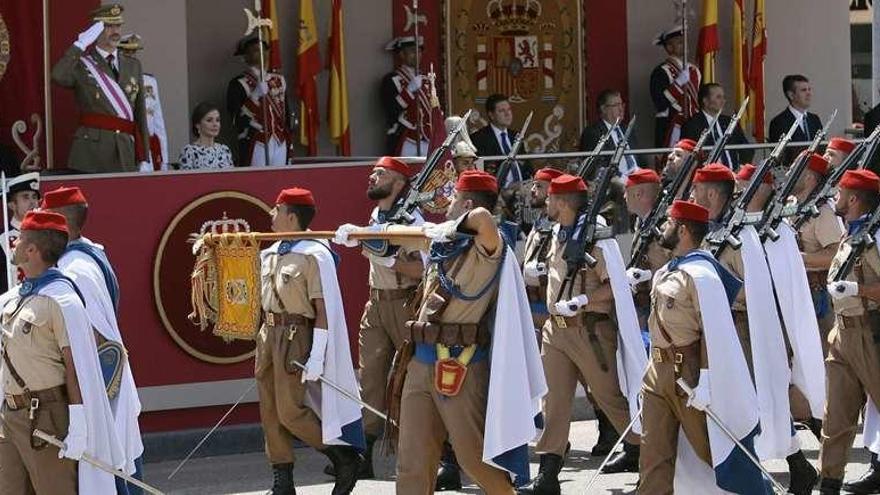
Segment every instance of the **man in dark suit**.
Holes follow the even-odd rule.
[[[768,136],[770,142],[778,142],[786,133],[797,117],[805,116],[792,138],[792,142],[800,142],[811,141],[822,127],[822,123],[819,116],[808,111],[811,104],[812,94],[812,88],[810,82],[805,76],[797,74],[785,76],[782,83],[785,96],[789,103],[788,107],[774,117],[770,122]]]
[[[471,140],[477,149],[477,154],[482,157],[491,156],[508,155],[513,145],[518,131],[510,128],[513,122],[513,112],[511,104],[505,95],[493,94],[486,99],[485,108],[489,124],[470,135]],[[486,172],[497,175],[500,162],[495,161],[491,162],[487,161],[484,166]],[[523,178],[531,176],[530,169],[527,163],[519,161],[521,171]],[[504,185],[512,180],[516,181],[518,177],[510,177],[501,184]],[[526,152],[524,142],[519,153]]]
[[[723,134],[731,121],[731,117],[721,113],[725,105],[726,99],[723,87],[717,83],[709,83],[701,85],[698,94],[700,106],[700,111],[687,121],[682,129],[681,138],[698,140],[704,129],[709,126],[709,122],[718,117],[705,142],[706,149],[712,147]],[[738,170],[740,165],[751,160],[753,152],[742,150],[744,151],[725,151],[721,156],[721,162],[734,170]],[[749,143],[740,126],[737,124],[727,144],[744,144]]]
[[[593,150],[603,135],[610,130],[616,121],[620,118],[620,125],[612,131],[611,138],[607,141],[602,151],[613,151],[624,136],[624,128],[625,104],[619,91],[612,89],[605,89],[598,94],[597,101],[597,109],[600,117],[598,121],[586,127],[581,134],[579,142],[579,151],[588,152]],[[631,155],[625,155],[619,166],[619,174],[625,177],[638,168],[639,164],[635,156]],[[606,163],[611,157],[602,157],[600,163]]]

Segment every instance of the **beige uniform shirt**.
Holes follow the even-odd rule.
[[[682,270],[662,272],[658,275],[651,294],[651,310],[648,322],[652,345],[658,347],[665,348],[671,345],[681,347],[691,344],[702,337],[702,324],[698,296],[695,284],[691,276]],[[668,340],[660,329],[661,325],[672,341]]]
[[[573,284],[572,297],[584,293],[590,300],[587,305],[581,308],[578,312],[592,312],[606,314],[611,314],[613,309],[613,300],[598,303],[593,301],[591,295],[596,290],[610,283],[602,250],[595,245],[589,254],[598,262],[593,268],[586,267],[581,269],[574,279]],[[550,314],[556,314],[555,304],[559,298],[560,291],[567,272],[567,265],[563,257],[565,243],[558,240],[558,236],[554,235],[551,241],[547,263],[548,277],[547,299],[546,303]],[[567,288],[561,299],[563,300],[568,298]]]
[[[31,391],[44,390],[62,385],[66,383],[65,367],[61,352],[62,348],[70,346],[62,311],[57,302],[48,296],[37,295],[26,298],[20,310],[15,312],[16,305],[10,302],[2,311],[2,331],[3,347],[21,378]],[[4,361],[2,377],[6,394],[20,394],[24,390],[15,382]]]
[[[271,254],[267,256],[261,267],[261,298],[263,310],[279,313],[284,312],[301,315],[312,320],[316,316],[314,307],[311,301],[315,299],[323,299],[319,269],[317,262],[313,257],[297,253],[289,253],[282,256]]]
[[[391,268],[379,264],[371,260],[368,255],[368,251],[364,250],[363,253],[370,260],[369,281],[369,286],[375,289],[386,290],[408,288],[416,286],[419,282],[419,280],[407,277]],[[412,251],[400,246],[398,253],[393,256],[402,261],[412,261],[421,260],[421,254],[418,250]]]
[[[498,249],[490,255],[474,241],[472,246],[457,258],[447,262],[446,273],[463,294],[469,296],[474,295],[484,287],[495,275],[499,268],[502,253],[506,246],[501,239]],[[436,321],[443,323],[473,324],[479,322],[495,298],[497,291],[497,283],[476,301],[467,301],[450,296],[449,303]],[[432,263],[428,269],[424,288],[425,292],[419,312],[419,321],[429,321],[431,298],[439,285],[438,266]]]
[[[819,215],[806,221],[798,233],[800,241],[802,252],[809,254],[820,251],[832,245],[839,243],[845,232],[843,225],[839,218],[835,215],[830,205],[826,204],[819,208]],[[821,269],[817,270],[813,271],[822,271]]]
[[[880,256],[876,245],[864,250],[862,255],[854,268],[848,275],[845,280],[856,281],[860,284],[869,284],[880,283]],[[874,310],[878,308],[878,303],[868,299],[855,296],[838,299],[832,297],[833,306],[836,314],[842,316],[859,316],[865,313],[865,302],[868,310]],[[840,265],[845,261],[851,250],[849,244],[841,243],[831,265],[829,272],[829,282]]]

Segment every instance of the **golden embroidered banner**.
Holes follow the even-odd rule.
[[[529,152],[544,152],[568,149],[578,139],[584,118],[584,74],[582,0],[446,0],[444,9],[445,63],[447,87],[447,114],[459,114],[473,107],[472,129],[487,124],[483,103],[490,94],[497,93],[507,94],[514,109],[514,128],[518,129],[526,115],[533,110],[535,114],[524,143]]]

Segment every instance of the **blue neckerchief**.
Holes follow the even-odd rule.
[[[571,238],[574,230],[574,226],[561,226],[561,224],[556,235],[558,243],[563,243],[567,242],[569,238]]]
[[[71,251],[76,251],[81,252],[89,256],[97,265],[101,271],[114,308],[114,313],[118,314],[120,291],[118,280],[114,271],[105,252],[98,248],[81,240],[70,241],[64,253]]]
[[[34,278],[26,278],[19,287],[19,292],[20,300],[24,300],[26,297],[38,294],[41,289],[56,281],[60,281],[69,284],[76,293],[85,307],[85,300],[75,283],[58,269],[53,267],[48,269],[38,277]]]
[[[676,270],[682,264],[694,261],[701,260],[709,262],[715,269],[724,287],[729,303],[732,305],[744,282],[737,277],[728,270],[715,258],[708,252],[703,250],[695,249],[682,256],[674,258],[668,263],[668,271]]]
[[[282,241],[278,247],[277,254],[281,256],[291,253],[293,248],[300,242],[313,242],[325,248],[331,255],[335,265],[338,267],[340,260],[339,255],[331,248],[325,244],[312,239],[301,239],[299,240],[292,240]]]
[[[520,232],[520,227],[517,223],[508,221],[501,221],[499,227],[502,237],[506,245],[515,249],[517,240],[518,240]]]
[[[847,226],[847,235],[851,236],[859,232],[869,218],[869,214],[864,214],[858,218],[849,222]]]

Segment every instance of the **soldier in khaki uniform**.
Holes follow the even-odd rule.
[[[617,432],[623,432],[630,421],[628,402],[620,390],[616,358],[618,339],[612,292],[602,250],[595,246],[589,254],[598,261],[593,268],[583,268],[572,281],[574,299],[567,301],[568,295],[560,293],[567,271],[567,264],[563,257],[565,246],[579,212],[588,199],[586,184],[578,177],[564,175],[550,182],[547,216],[559,224],[554,230],[546,263],[548,274],[546,301],[550,315],[543,328],[541,354],[549,390],[544,401],[545,427],[535,450],[541,454],[541,468],[532,485],[520,493],[558,493],[559,486],[558,475],[561,469],[570,431],[571,410],[576,386],[579,381],[590,390],[599,407],[607,416]],[[630,431],[625,438],[624,450],[605,466],[603,472],[633,472],[638,470],[639,437]]]
[[[294,463],[293,442],[294,436],[329,457],[338,476],[332,494],[350,493],[356,482],[362,456],[351,446],[323,445],[321,419],[305,403],[305,381],[315,380],[323,374],[324,354],[329,340],[327,319],[318,265],[313,257],[291,251],[295,243],[286,241],[261,253],[261,292],[263,322],[256,339],[255,377],[257,381],[266,453],[274,473],[273,495],[295,493],[292,473]],[[293,232],[306,230],[315,214],[315,202],[310,191],[299,188],[282,190],[272,211],[272,230],[278,232]],[[292,361],[306,363],[306,371],[301,370]]]
[[[646,322],[649,306],[650,284],[643,283],[650,281],[652,274],[669,260],[670,254],[668,250],[660,246],[657,240],[650,242],[645,252],[644,259],[636,262],[637,266],[627,270],[628,278],[635,291],[635,300],[642,328],[646,328]],[[627,177],[625,195],[628,211],[637,217],[639,224],[645,221],[657,202],[661,184],[661,179],[657,173],[650,169],[639,169]],[[638,237],[634,236],[631,252],[635,250]],[[637,224],[635,231],[638,232],[640,228]]]
[[[832,298],[836,321],[829,337],[831,345],[826,360],[827,396],[823,429],[823,439],[820,455],[822,482],[820,489],[822,494],[839,494],[848,456],[858,425],[860,413],[865,405],[866,395],[871,397],[876,406],[880,397],[880,314],[880,256],[875,246],[867,247],[843,281],[833,282],[841,265],[849,257],[852,247],[846,242],[861,229],[868,217],[880,204],[880,180],[871,170],[846,171],[839,184],[840,190],[835,210],[847,224],[847,234],[833,259],[829,273],[828,291]],[[880,486],[879,466],[875,455],[872,460],[871,469],[862,480],[845,485],[845,490],[860,493],[875,493]]]
[[[83,32],[52,69],[52,78],[55,83],[74,90],[80,110],[80,125],[75,134],[68,161],[68,167],[79,172],[107,172],[138,171],[140,164],[149,160],[146,145],[149,141],[142,69],[138,59],[121,53],[117,46],[121,38],[123,6],[111,4],[100,7],[92,12],[93,25]]]
[[[549,168],[542,168],[535,173],[530,190],[530,197],[531,207],[542,211],[525,240],[523,274],[534,323],[537,330],[541,329],[548,315],[546,303],[545,304],[547,276],[545,260],[549,249],[552,224],[546,214],[546,205],[549,186],[553,179],[563,174],[560,170]]]

